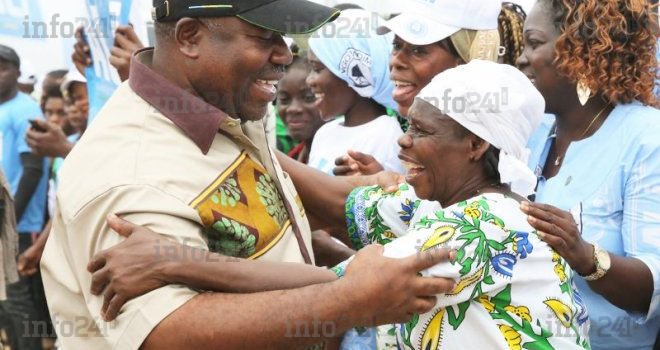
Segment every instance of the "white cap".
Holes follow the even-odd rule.
[[[414,45],[426,45],[434,43],[446,38],[462,29],[481,30],[493,30],[498,28],[498,19],[502,4],[501,0],[405,0],[407,9],[399,15],[385,23],[377,30],[378,34],[384,34],[392,31],[398,36],[407,42]]]
[[[499,164],[498,169],[502,183],[510,183],[513,191],[526,197],[532,193],[538,180],[526,164],[530,153],[526,146],[529,138],[543,119],[545,107],[545,100],[526,76],[513,66],[481,60],[474,60],[468,63],[445,71],[437,75],[416,97],[430,103],[444,114],[450,117],[470,131],[500,150]]]
[[[20,77],[18,79],[18,83],[20,84],[31,85],[35,85],[37,82],[37,76],[34,70],[32,65],[28,62],[24,60],[21,65],[20,69],[21,73]]]
[[[66,93],[68,90],[70,85],[74,82],[86,83],[86,78],[79,72],[75,66],[72,66],[65,76],[61,86],[60,88],[63,93]]]

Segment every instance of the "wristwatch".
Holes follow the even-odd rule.
[[[587,281],[594,281],[599,279],[603,277],[609,270],[611,265],[611,261],[610,256],[608,252],[597,245],[594,244],[594,262],[597,270],[593,273],[582,277]]]

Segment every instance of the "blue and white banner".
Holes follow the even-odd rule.
[[[133,0],[86,0],[86,8],[89,21],[89,27],[85,28],[85,38],[89,46],[93,64],[85,69],[89,102],[89,124],[93,119],[121,82],[115,68],[109,63],[110,51],[114,43],[114,32],[118,25],[128,24],[131,7]]]
[[[0,36],[9,36],[25,38],[46,38],[46,24],[42,20],[42,15],[40,6],[37,0],[0,0]]]

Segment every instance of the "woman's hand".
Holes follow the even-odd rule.
[[[103,295],[103,304],[101,312],[106,321],[112,321],[118,314],[121,308],[128,300],[142,295],[171,283],[166,276],[166,267],[178,261],[178,253],[173,258],[170,253],[183,251],[181,245],[170,241],[161,235],[147,228],[133,224],[114,215],[110,215],[107,219],[109,226],[123,237],[128,237],[125,241],[113,247],[98,253],[92,258],[87,267],[88,271],[93,274],[92,278],[91,293],[95,295]]]
[[[594,260],[594,246],[582,239],[581,233],[571,214],[548,204],[541,204],[529,202],[521,202],[521,210],[528,215],[528,221],[538,232],[540,238],[551,246],[561,256],[567,261],[571,268],[581,275],[585,276],[595,272],[596,268]]]

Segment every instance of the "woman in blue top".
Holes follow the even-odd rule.
[[[653,91],[657,65],[655,56],[656,40],[653,34],[658,20],[646,1],[628,0],[538,0],[524,26],[525,49],[517,63],[546,99],[546,112],[553,114],[530,141],[530,165],[539,178],[536,200],[538,204],[524,203],[521,208],[529,214],[529,223],[543,233],[544,238],[581,276],[578,285],[590,314],[591,326],[590,336],[593,349],[652,349],[660,324],[660,138],[660,111],[654,108],[658,103]]]

